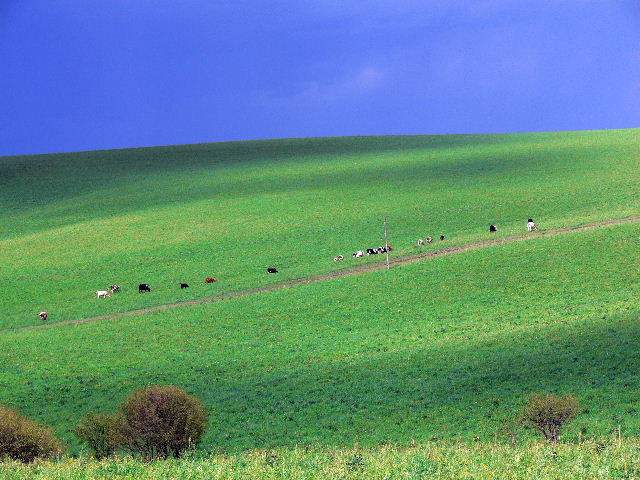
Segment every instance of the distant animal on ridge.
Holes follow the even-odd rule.
[[[278,273],[278,270],[277,269],[272,267],[268,267],[267,269],[268,273]]]
[[[180,287],[181,289],[188,288],[189,288],[189,285],[186,283],[180,283]]]
[[[139,293],[146,292],[151,292],[151,290],[150,285],[146,284],[140,284],[139,287]]]
[[[48,313],[44,311],[43,311],[38,314],[38,316],[44,321],[46,321],[48,318]]]
[[[105,290],[99,290],[95,293],[97,294],[97,298],[102,298],[111,297],[111,293],[109,291]]]
[[[205,279],[205,283],[209,284],[210,283],[216,283],[218,280],[214,278],[210,277],[208,277]]]

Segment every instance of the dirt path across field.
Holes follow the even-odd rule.
[[[212,297],[180,302],[142,309],[107,315],[40,325],[36,325],[14,330],[12,331],[20,331],[39,328],[47,328],[70,325],[89,323],[167,310],[185,306],[194,305],[257,294],[337,278],[361,274],[372,271],[386,269],[386,263],[375,263],[315,276],[292,280],[276,284],[235,292],[225,293]],[[573,232],[629,223],[640,222],[640,216],[636,216],[589,224],[552,230],[540,231],[522,235],[493,239],[450,248],[397,258],[390,262],[392,267],[421,261],[425,259],[469,251],[506,243],[515,242],[565,234]]]

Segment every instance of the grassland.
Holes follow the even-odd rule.
[[[355,447],[340,449],[319,446],[291,449],[252,450],[233,455],[219,454],[185,459],[148,463],[128,457],[107,459],[99,462],[82,459],[68,459],[58,462],[45,461],[30,465],[15,463],[0,464],[0,472],[5,480],[110,479],[126,480],[201,479],[285,479],[290,480],[337,479],[386,479],[426,480],[432,478],[456,480],[497,478],[507,480],[533,479],[550,480],[628,479],[640,477],[640,462],[637,455],[640,444],[636,439],[619,441],[613,437],[602,441],[552,446],[547,444],[535,443],[513,447],[500,443],[433,443],[399,448],[386,445],[369,448]]]
[[[638,130],[489,136],[401,137],[268,141],[0,159],[2,215],[0,317],[0,403],[18,407],[34,419],[52,424],[77,454],[81,450],[71,430],[87,412],[109,412],[136,388],[156,383],[175,383],[205,399],[213,417],[203,448],[228,452],[318,444],[346,451],[357,443],[368,449],[387,441],[404,448],[413,442],[496,442],[503,426],[533,390],[573,393],[586,409],[564,436],[565,441],[608,438],[614,429],[629,437],[639,433],[640,327],[638,251],[640,224],[633,222],[553,236],[532,232],[530,240],[508,243],[371,272],[247,296],[92,323],[37,329],[34,314],[46,308],[55,322],[201,298],[349,268],[358,260],[331,261],[336,254],[383,244],[381,215],[390,215],[394,256],[417,253],[416,238],[445,233],[448,240],[425,248],[434,250],[523,233],[526,217],[533,216],[544,230],[639,215],[640,210]],[[123,284],[123,294],[110,299],[94,299],[94,291],[111,283]],[[141,282],[152,283],[153,293],[139,295],[134,289]],[[501,226],[496,236],[488,236],[489,222]],[[218,285],[201,284],[210,274],[220,279]],[[265,269],[277,265],[281,274],[268,276]],[[180,292],[178,281],[193,283],[191,288]]]
[[[37,311],[50,311],[52,321],[81,318],[204,297],[349,267],[347,261],[337,267],[330,260],[338,254],[383,244],[382,215],[390,216],[391,240],[399,255],[412,252],[417,238],[446,234],[449,246],[484,239],[489,222],[500,225],[499,236],[521,232],[523,221],[531,215],[547,229],[628,216],[638,212],[638,130],[545,134],[412,137],[372,137],[244,142],[0,159],[0,251],[0,272],[6,287],[0,293],[0,328],[10,329],[38,323]],[[106,302],[94,298],[94,292],[113,283],[123,285],[123,294]],[[136,288],[140,282],[152,284],[154,295],[138,295]],[[266,266],[277,266],[282,273],[274,279],[266,276]],[[206,286],[201,283],[207,275],[221,279],[219,284]],[[193,287],[182,291],[176,287],[183,280]]]

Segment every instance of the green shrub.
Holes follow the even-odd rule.
[[[29,463],[37,458],[60,456],[65,451],[61,442],[54,434],[51,428],[39,424],[25,417],[19,410],[6,407],[0,405],[0,457],[7,457]]]
[[[580,409],[580,405],[577,399],[571,395],[560,396],[550,393],[546,395],[536,393],[531,395],[522,415],[522,420],[525,426],[535,429],[542,433],[545,438],[553,443],[557,443],[560,431],[565,424],[576,416]]]
[[[178,457],[187,449],[195,447],[199,444],[206,429],[208,413],[200,400],[176,386],[153,386],[134,393],[119,407],[119,411],[114,420],[114,426],[118,436],[117,443],[123,447],[148,459],[159,458],[166,458],[171,455]]]
[[[92,451],[94,456],[98,459],[106,457],[114,453],[118,449],[117,434],[115,430],[116,420],[114,416],[103,414],[90,414],[85,417],[81,423],[76,426],[76,435],[88,444]]]

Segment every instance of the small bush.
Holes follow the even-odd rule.
[[[81,423],[76,426],[76,435],[88,444],[97,459],[102,459],[116,452],[118,447],[117,436],[115,429],[116,422],[114,416],[103,414],[90,414],[85,417]]]
[[[525,426],[535,429],[542,433],[545,438],[553,443],[557,443],[561,429],[565,424],[576,416],[580,409],[580,405],[577,399],[571,395],[560,396],[550,393],[546,395],[537,393],[531,395],[522,415],[522,420]]]
[[[186,450],[199,444],[206,429],[208,415],[205,407],[200,400],[176,386],[153,386],[133,393],[119,408],[119,412],[114,421],[114,427],[118,436],[117,443],[130,451],[141,454],[145,459],[166,458],[171,455],[178,457]]]
[[[20,411],[0,405],[0,457],[7,457],[27,463],[39,458],[59,456],[65,452],[62,443],[54,434],[51,428],[39,424],[25,417]]]

